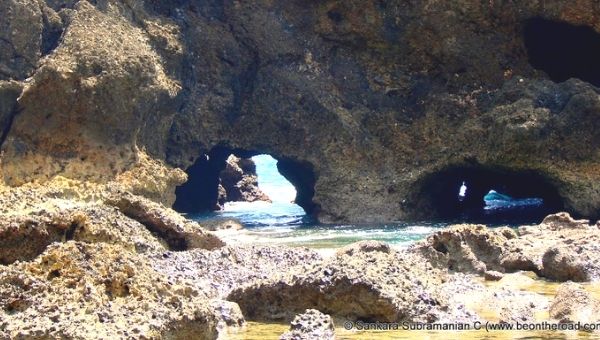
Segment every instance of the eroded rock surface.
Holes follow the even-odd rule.
[[[490,229],[482,225],[457,225],[435,233],[427,238],[426,245],[417,248],[421,252],[433,262],[442,267],[459,272],[477,272],[482,274],[488,270],[497,270],[501,268],[500,262],[503,252],[503,246],[510,239],[517,237],[516,233],[509,228]]]
[[[479,225],[466,225],[454,226],[429,236],[427,240],[413,247],[413,251],[423,255],[436,266],[459,272],[475,272],[483,274],[487,271],[511,272],[520,270],[536,272],[540,276],[559,281],[596,281],[600,279],[599,252],[598,225],[590,225],[588,220],[576,220],[566,213],[560,213],[547,216],[540,225],[519,227],[516,231],[509,228],[489,228]]]
[[[300,205],[323,221],[386,221],[440,214],[431,183],[454,181],[440,174],[456,168],[467,168],[475,172],[498,168],[517,176],[532,172],[556,192],[557,206],[594,218],[600,205],[597,115],[600,111],[599,91],[589,83],[574,78],[558,84],[529,63],[525,31],[538,20],[586,26],[598,33],[598,7],[595,3],[562,0],[539,4],[462,1],[451,1],[437,4],[375,1],[276,2],[261,0],[248,2],[200,3],[138,0],[60,1],[8,0],[1,4],[0,47],[0,80],[28,81],[19,95],[18,110],[2,144],[2,179],[10,185],[49,180],[58,175],[78,180],[109,181],[130,170],[140,171],[137,153],[142,151],[155,161],[165,161],[169,166],[185,169],[217,147],[239,154],[269,153],[280,161],[280,170],[298,189]],[[148,175],[139,185],[152,200],[174,203],[171,194],[184,178],[174,173],[169,181],[155,183]],[[571,75],[595,82],[576,72]]]
[[[219,201],[241,201],[245,202],[264,201],[270,201],[269,197],[258,188],[258,178],[256,172],[256,166],[251,159],[243,159],[232,155],[227,159],[225,169],[221,171],[219,175],[220,179],[220,185],[223,187],[224,193],[223,197],[219,197]]]
[[[209,308],[209,298],[185,282],[168,281],[164,276],[153,270],[148,261],[118,246],[100,243],[90,244],[71,241],[52,245],[34,261],[17,263],[3,268],[0,274],[0,335],[4,338],[24,339],[29,338],[131,338],[135,337],[184,339],[188,338],[211,339],[217,336],[217,317]]]
[[[311,309],[307,309],[304,313],[297,315],[292,321],[290,325],[290,331],[283,334],[280,338],[280,340],[293,340],[316,339],[331,340],[335,339],[335,329],[333,321],[329,315],[324,314],[317,310]]]
[[[573,282],[562,284],[557,292],[556,296],[550,307],[550,316],[560,322],[565,323],[596,323],[600,321],[600,302],[595,298],[580,285]]]
[[[225,244],[217,237],[204,231],[199,224],[185,218],[174,211],[142,197],[131,194],[127,192],[118,192],[106,200],[106,204],[114,206],[125,215],[143,224],[151,231],[157,234],[166,241],[170,248],[174,250],[184,250],[197,248],[210,249],[221,247]]]
[[[273,277],[289,271],[294,271],[294,267],[301,267],[308,263],[320,263],[323,259],[316,251],[304,248],[271,247],[263,246],[226,246],[211,251],[198,249],[182,252],[173,252],[157,253],[152,256],[153,266],[159,271],[165,273],[170,277],[179,279],[184,278],[192,281],[211,296],[218,298],[226,298],[235,289],[247,284],[260,283]]]
[[[295,314],[300,313],[309,308],[317,309],[331,315],[354,320],[358,319],[386,321],[416,320],[433,322],[437,318],[436,313],[441,303],[436,287],[442,282],[443,275],[416,256],[406,253],[398,253],[384,246],[373,247],[371,242],[366,248],[363,243],[356,244],[330,258],[312,264],[308,264],[286,273],[276,274],[262,281],[252,283],[232,291],[228,298],[238,303],[247,319],[254,320],[291,320]]]
[[[3,216],[0,226],[0,264],[9,264],[17,260],[26,261],[34,259],[46,249],[51,243],[73,240],[89,243],[104,242],[102,243],[118,244],[127,249],[139,252],[167,250],[167,242],[154,236],[144,225],[121,214],[116,209],[98,204],[82,204],[76,205],[61,201],[63,208],[50,207],[22,216]]]

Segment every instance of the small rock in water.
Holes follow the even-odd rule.
[[[370,240],[366,240],[364,241],[360,241],[346,246],[340,249],[337,253],[341,255],[341,254],[352,255],[358,253],[364,252],[364,253],[377,251],[388,254],[392,251],[391,250],[390,246],[386,243],[378,241]]]
[[[210,231],[225,230],[241,230],[245,227],[238,221],[234,219],[217,219],[215,220],[211,220],[203,221],[202,224],[203,227]]]
[[[497,281],[501,280],[504,276],[504,274],[497,271],[489,270],[484,273],[484,277],[486,281]]]

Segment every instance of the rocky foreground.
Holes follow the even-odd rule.
[[[534,315],[545,311],[557,322],[600,321],[600,303],[579,285],[570,282],[562,286],[555,297],[520,290],[518,284],[506,280],[515,277],[511,272],[530,271],[541,277],[553,280],[590,282],[600,280],[598,225],[590,225],[586,220],[575,220],[565,213],[548,216],[540,225],[515,229],[503,228],[492,229],[477,225],[460,225],[440,230],[407,250],[397,251],[380,242],[364,241],[340,249],[333,255],[325,258],[311,249],[226,244],[198,224],[159,204],[125,190],[122,184],[96,186],[57,179],[51,185],[4,188],[0,197],[3,209],[0,222],[0,338],[76,338],[83,339],[104,338],[209,339],[222,338],[244,326],[245,320],[289,322],[299,314],[285,338],[302,338],[303,332],[332,336],[333,322],[329,317],[346,320],[437,322],[467,322],[490,319],[477,306],[493,299],[494,303],[490,308],[500,322],[535,321]],[[484,285],[484,279],[509,283],[499,286]],[[313,330],[304,321],[322,328]]]

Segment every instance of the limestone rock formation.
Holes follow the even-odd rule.
[[[335,330],[333,321],[329,315],[324,314],[317,310],[311,309],[307,309],[304,313],[297,315],[292,321],[290,325],[290,331],[283,334],[280,338],[280,340],[292,340],[315,339],[331,340],[335,339]]]
[[[509,242],[506,250],[507,256],[503,261],[506,267],[513,267],[515,254],[521,254],[517,263],[523,260],[527,267],[531,267],[541,275],[553,280],[564,281],[570,280],[577,281],[600,281],[600,270],[597,245],[600,240],[598,233],[598,225],[590,225],[588,220],[576,220],[563,213],[548,216],[538,227],[520,227],[519,232],[519,241]]]
[[[597,126],[600,103],[593,64],[586,64],[587,53],[574,53],[549,65],[535,58],[556,44],[563,44],[565,50],[595,46],[600,29],[598,4],[589,1],[509,2],[450,1],[439,3],[365,0],[312,2],[283,1],[212,2],[129,0],[66,1],[8,0],[0,4],[0,81],[17,81],[22,89],[8,125],[2,103],[2,179],[10,186],[49,180],[58,175],[77,180],[109,181],[139,165],[138,152],[182,170],[218,149],[244,157],[264,152],[278,158],[280,171],[297,187],[297,202],[322,221],[385,221],[428,216],[456,216],[458,208],[444,209],[461,180],[471,181],[470,192],[478,196],[492,179],[523,195],[540,195],[556,209],[565,209],[589,217],[597,217],[600,205],[598,145],[600,138]],[[170,196],[183,178],[173,172],[164,192]],[[173,200],[149,192],[150,198],[173,204]],[[536,33],[558,31],[555,39]],[[139,183],[140,188],[151,188],[155,183]],[[573,39],[557,39],[575,31]],[[209,187],[217,195],[218,184]]]
[[[487,271],[511,272],[520,270],[536,272],[540,276],[559,281],[600,281],[599,242],[598,225],[590,225],[588,220],[574,220],[567,212],[547,216],[542,223],[536,226],[522,226],[516,232],[508,228],[489,228],[479,225],[459,225],[435,233],[426,240],[414,246],[411,250],[425,257],[435,266],[459,272],[475,272],[483,275]]]
[[[404,320],[432,322],[437,319],[438,309],[442,302],[435,287],[442,282],[443,275],[426,263],[422,263],[423,259],[407,253],[398,253],[394,251],[380,251],[369,247],[371,251],[353,252],[351,256],[343,252],[323,261],[305,265],[258,282],[253,282],[234,290],[229,295],[227,299],[238,303],[246,318],[250,320],[291,320],[295,314],[300,313],[309,308],[317,309],[333,316],[354,320],[374,320],[391,322]],[[359,245],[357,248],[366,248]]]
[[[595,298],[580,285],[572,282],[561,285],[557,292],[556,296],[550,307],[550,316],[560,322],[565,323],[596,323],[600,321],[600,302]]]
[[[188,220],[174,211],[163,207],[159,204],[127,192],[118,192],[106,200],[107,204],[117,207],[123,214],[141,223],[151,231],[157,234],[166,241],[170,248],[174,250],[184,250],[197,248],[210,249],[221,247],[225,244],[217,237],[204,231],[198,223]]]
[[[509,228],[490,229],[482,225],[458,225],[435,233],[429,237],[423,245],[416,247],[417,251],[429,258],[431,262],[436,264],[441,267],[460,272],[476,272],[482,274],[487,271],[492,270],[503,270],[500,262],[503,255],[504,247],[505,243],[509,240],[517,237],[516,233]]]
[[[210,301],[202,292],[195,289],[185,282],[172,282],[152,269],[148,261],[118,246],[100,243],[90,244],[71,241],[52,245],[33,262],[19,262],[3,268],[0,274],[0,337],[17,339],[38,338],[127,338],[133,337],[187,339],[191,338],[212,339],[217,336],[217,316],[209,310]]]
[[[227,246],[211,250],[195,249],[183,252],[171,252],[155,253],[150,256],[154,268],[174,280],[188,280],[194,282],[197,287],[213,298],[224,299],[234,290],[248,284],[259,283],[286,272],[295,271],[306,263],[318,263],[323,259],[316,251],[305,248],[296,248],[257,246],[241,246]]]
[[[158,239],[142,224],[119,213],[116,209],[97,204],[84,204],[74,205],[63,201],[63,209],[54,209],[49,207],[23,215],[13,216],[3,215],[0,225],[0,264],[10,264],[17,260],[26,261],[34,259],[46,249],[51,243],[73,240],[89,243],[101,242],[120,245],[126,249],[139,252],[166,250],[168,246],[164,240]]]
[[[270,201],[269,197],[258,188],[258,180],[256,172],[256,166],[251,159],[243,159],[232,155],[227,159],[225,169],[220,172],[219,176],[220,180],[220,184],[225,192],[225,195],[219,200],[228,201],[242,201],[246,202],[263,201]]]

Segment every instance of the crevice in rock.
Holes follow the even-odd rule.
[[[21,111],[22,113],[22,107],[21,109],[15,101],[15,104],[5,121],[1,122],[0,123],[2,123],[2,131],[0,137],[0,146],[1,148],[4,144],[5,140],[6,140],[11,129],[15,118]]]
[[[600,34],[590,27],[573,25],[563,22],[554,21],[536,17],[526,21],[523,30],[524,43],[528,54],[530,64],[536,69],[544,71],[554,82],[562,82],[572,78],[578,78],[596,86],[600,86],[600,49]]]
[[[186,171],[188,175],[188,181],[182,185],[176,188],[176,200],[172,208],[179,212],[193,213],[218,210],[219,173],[225,168],[227,158],[231,153],[221,148],[217,147],[208,153],[200,156]]]
[[[81,225],[77,222],[72,222],[68,229],[65,232],[65,239],[66,241],[73,240],[75,232],[80,226]]]
[[[63,32],[63,28],[57,25],[52,25],[45,16],[44,18],[44,23],[42,33],[42,43],[41,50],[42,56],[48,55],[57,48],[60,42]]]

